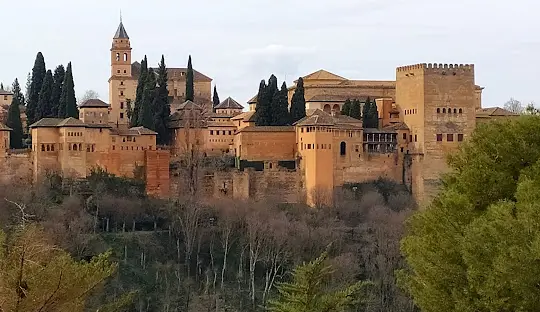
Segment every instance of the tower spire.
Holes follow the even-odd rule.
[[[120,22],[122,25],[122,11],[120,8]]]

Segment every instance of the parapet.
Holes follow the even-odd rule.
[[[434,70],[451,70],[463,72],[474,72],[474,64],[452,64],[430,63],[420,63],[422,64],[409,65],[405,66],[397,67],[396,72],[412,72],[420,70],[427,71]]]

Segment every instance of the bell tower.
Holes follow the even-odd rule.
[[[126,125],[130,122],[127,114],[128,102],[134,102],[134,94],[131,59],[131,51],[130,40],[122,21],[122,17],[120,17],[120,22],[113,39],[112,46],[110,50],[111,62],[111,76],[109,80],[109,102],[110,106],[109,113],[109,122],[116,125]]]

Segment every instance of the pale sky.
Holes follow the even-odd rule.
[[[476,71],[476,83],[484,87],[483,107],[502,106],[511,96],[523,102],[535,101],[540,105],[540,89],[537,84],[540,65],[540,20],[538,16],[539,2],[531,0],[326,0],[279,0],[269,1],[247,0],[199,0],[195,1],[161,0],[88,1],[72,0],[0,0],[2,30],[2,43],[0,47],[0,80],[7,86],[18,76],[24,92],[25,76],[31,71],[37,51],[44,53],[47,68],[53,70],[57,65],[72,62],[77,98],[89,89],[97,91],[103,100],[108,101],[108,84],[111,41],[119,22],[120,9],[133,49],[133,60],[140,60],[146,53],[150,64],[156,65],[163,53],[169,67],[186,67],[188,55],[192,55],[194,68],[215,80],[221,100],[230,96],[243,104],[257,92],[259,82],[274,73],[281,82],[285,78],[289,86],[298,77],[323,69],[350,79],[394,80],[396,66],[420,63],[474,63]]]

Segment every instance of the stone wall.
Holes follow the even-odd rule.
[[[33,169],[32,165],[31,152],[28,150],[17,150],[19,151],[9,153],[0,158],[0,170],[2,173],[0,176],[0,183],[3,184],[27,185],[31,185],[33,176],[32,177]]]
[[[145,164],[144,164],[146,187],[147,194],[159,197],[168,197],[170,190],[169,166],[170,160],[170,155],[168,150],[147,150],[145,153]]]

